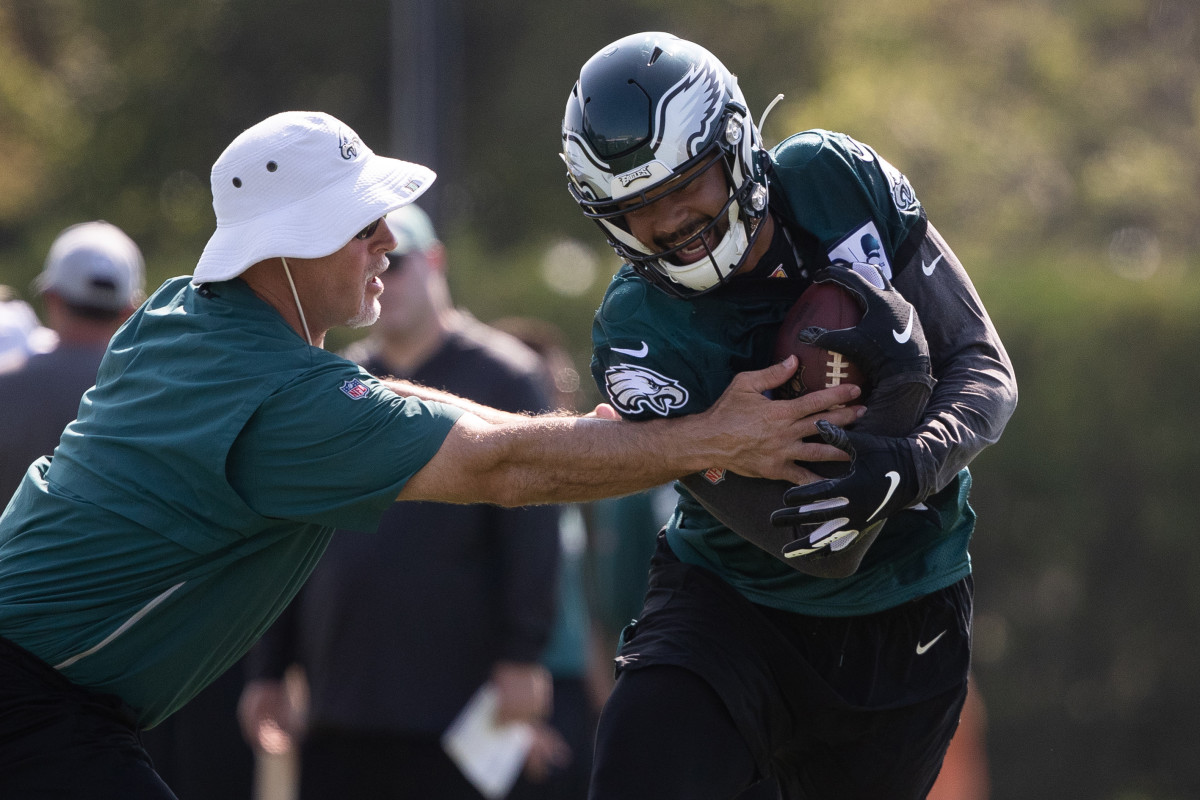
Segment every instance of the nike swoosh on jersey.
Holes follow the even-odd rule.
[[[907,326],[903,331],[897,331],[893,330],[893,335],[896,341],[901,344],[907,343],[911,337],[913,328],[914,310],[911,306]]]
[[[643,341],[639,349],[629,349],[613,347],[609,349],[613,352],[636,358],[642,358],[649,354],[648,344]]]
[[[888,471],[885,476],[890,480],[890,485],[883,499],[880,504],[875,510],[867,519],[868,522],[874,518],[885,506],[898,487],[900,482],[900,475],[895,471]]]
[[[932,275],[940,261],[941,261],[943,257],[940,253],[939,256],[931,263],[927,266],[922,258],[922,270],[925,275],[928,276]]]
[[[944,630],[931,640],[925,643],[918,642],[916,646],[916,655],[922,655],[932,648],[944,635],[948,631]]]

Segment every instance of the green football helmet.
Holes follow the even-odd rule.
[[[703,47],[663,32],[647,32],[627,36],[603,48],[585,63],[569,98],[562,126],[563,158],[568,168],[568,188],[586,216],[597,221],[617,254],[653,283],[676,296],[693,296],[714,289],[739,270],[759,233],[767,210],[766,154],[736,79],[715,56]],[[630,234],[624,215],[681,188],[709,167],[719,164],[724,171],[730,195],[721,212],[686,241],[656,252]],[[727,230],[714,247],[705,246],[707,256],[685,265],[671,256],[725,225]],[[689,178],[656,192],[667,182],[698,167]]]

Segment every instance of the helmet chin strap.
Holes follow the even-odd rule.
[[[301,303],[289,268],[285,257],[280,257],[299,316],[305,335],[307,343],[312,347],[312,340]]]

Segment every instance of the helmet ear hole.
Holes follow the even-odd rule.
[[[734,116],[730,115],[726,121],[724,136],[725,140],[728,145],[737,145],[741,140],[743,135],[743,131],[742,127]]]
[[[766,187],[761,185],[756,184],[751,191],[748,203],[748,206],[756,212],[760,213],[764,212],[768,204],[768,193]]]

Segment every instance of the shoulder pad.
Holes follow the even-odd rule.
[[[611,285],[598,312],[599,319],[606,324],[623,322],[635,316],[646,302],[647,292],[647,282],[635,276],[618,277]]]
[[[813,129],[795,134],[782,141],[771,150],[772,159],[777,166],[785,168],[801,167],[816,157],[825,146],[827,132]]]

